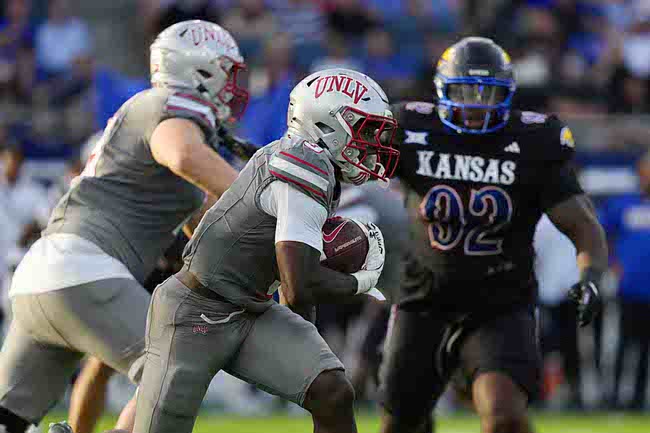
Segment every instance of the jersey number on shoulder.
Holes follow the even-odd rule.
[[[432,248],[448,251],[463,243],[464,254],[475,256],[501,254],[503,238],[499,236],[502,228],[510,222],[513,212],[512,200],[506,191],[498,187],[492,186],[487,186],[478,190],[472,190],[469,204],[466,209],[462,200],[456,189],[446,185],[439,185],[432,188],[425,196],[420,206],[421,216],[432,223],[427,227]]]

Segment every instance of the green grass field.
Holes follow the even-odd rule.
[[[559,415],[541,414],[534,416],[534,420],[537,433],[650,433],[650,413],[644,416],[636,415],[609,414],[587,415]],[[199,417],[194,433],[311,433],[311,420],[306,417],[293,417],[279,416],[252,418],[243,418],[206,413]],[[474,416],[447,416],[439,420],[437,433],[479,433],[478,422]],[[378,417],[369,415],[360,415],[358,419],[359,433],[378,433]],[[114,418],[105,417],[97,431],[111,428]],[[45,422],[58,421],[64,418],[64,414],[48,416]]]

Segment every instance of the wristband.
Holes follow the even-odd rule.
[[[374,298],[380,301],[385,301],[386,299],[384,295],[378,289],[374,288],[372,288],[372,289],[365,293],[365,294]]]
[[[350,275],[354,276],[357,280],[357,289],[356,294],[366,293],[373,288],[376,284],[379,276],[379,272],[375,271],[362,270]]]

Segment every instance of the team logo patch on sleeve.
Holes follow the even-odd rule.
[[[328,172],[317,166],[299,157],[287,152],[282,151],[273,155],[269,162],[269,172],[280,179],[293,184],[303,190],[324,199],[327,197],[327,193],[329,186],[329,179]]]
[[[412,144],[428,145],[427,139],[429,132],[425,131],[421,132],[420,131],[416,131],[404,130],[406,137],[403,143]]]
[[[405,106],[406,111],[414,111],[420,114],[427,115],[432,114],[435,106],[431,103],[418,101],[408,102]]]
[[[560,141],[561,145],[566,146],[571,148],[575,148],[575,143],[574,138],[572,132],[568,126],[564,126],[561,130],[560,135]]]
[[[540,113],[529,111],[521,111],[521,122],[525,124],[541,124],[545,123],[547,119],[547,115]]]

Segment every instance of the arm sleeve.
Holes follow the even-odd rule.
[[[165,102],[160,122],[170,118],[184,118],[195,122],[202,130],[207,137],[212,137],[217,124],[217,118],[210,102],[204,100],[193,94],[177,92],[170,95]]]
[[[276,243],[284,241],[294,241],[307,244],[322,253],[323,248],[322,239],[322,228],[328,216],[327,210],[312,198],[308,196],[284,182],[274,181],[262,193],[260,197],[260,204],[263,211],[277,219],[275,238]]]
[[[545,173],[541,181],[540,203],[542,210],[546,211],[575,195],[579,195],[584,193],[578,181],[573,162],[573,158],[575,154],[575,142],[570,128],[555,116],[550,116],[540,134],[544,138],[545,146],[545,156],[541,158],[546,166]]]
[[[268,162],[269,171],[276,179],[291,186],[328,210],[332,197],[335,182],[332,165],[327,161],[327,157],[313,145],[302,145],[274,153]]]
[[[583,194],[584,192],[580,185],[573,167],[569,162],[557,162],[552,166],[544,180],[541,187],[541,193],[540,198],[542,211],[546,211],[558,204],[570,198],[575,195]]]

